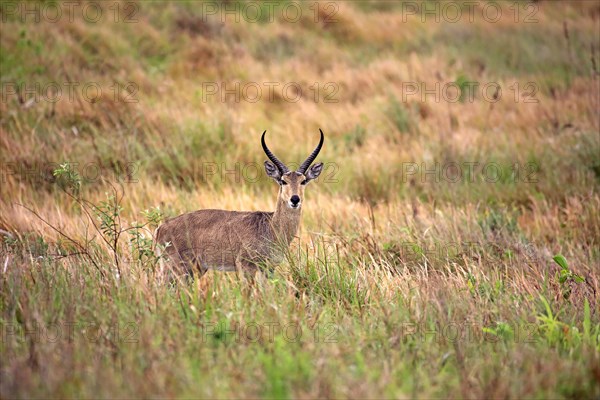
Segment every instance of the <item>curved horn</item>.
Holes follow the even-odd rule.
[[[266,130],[265,130],[262,135],[261,140],[262,146],[265,153],[270,160],[275,164],[282,174],[287,172],[290,170],[269,150],[265,142],[265,138]]]
[[[319,129],[321,136],[319,144],[317,146],[306,160],[302,163],[298,169],[298,172],[304,174],[318,155],[320,151],[324,141],[324,135],[321,129]]]

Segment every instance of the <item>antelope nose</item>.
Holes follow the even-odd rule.
[[[297,205],[300,201],[300,200],[299,196],[295,195],[293,195],[290,200],[293,205]]]

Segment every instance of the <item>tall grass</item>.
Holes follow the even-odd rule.
[[[138,3],[137,23],[87,22],[80,17],[33,24],[2,10],[0,71],[4,97],[0,103],[0,190],[0,394],[3,398],[62,397],[296,398],[341,397],[587,398],[600,396],[599,196],[598,49],[597,4],[535,2],[537,23],[525,24],[508,17],[495,25],[484,20],[420,24],[420,16],[403,17],[401,2],[338,2],[335,22],[323,18],[332,8],[302,3],[303,18],[292,24],[280,16],[252,23],[204,17],[201,2]],[[208,273],[204,278],[171,284],[160,279],[151,234],[161,218],[201,208],[272,210],[277,188],[263,175],[259,134],[268,128],[274,152],[287,163],[299,163],[313,147],[319,127],[327,137],[319,159],[327,164],[322,176],[308,187],[301,232],[272,276],[259,276],[253,284],[234,274]],[[295,103],[278,91],[255,102],[207,95],[207,84],[298,83],[303,96]],[[78,90],[54,103],[14,86],[51,83],[99,83],[103,95],[92,103]],[[453,103],[406,92],[406,82],[422,83],[421,90],[455,84],[462,98]],[[495,81],[503,90],[498,102],[486,101],[481,86]],[[466,95],[470,81],[478,81],[472,101]],[[506,16],[512,3],[499,3]]]

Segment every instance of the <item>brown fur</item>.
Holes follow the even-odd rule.
[[[286,183],[280,186],[275,212],[244,212],[208,209],[187,213],[166,221],[157,231],[156,239],[159,244],[169,243],[165,251],[168,258],[177,271],[189,274],[197,272],[201,275],[209,269],[228,271],[240,271],[254,273],[266,262],[276,263],[282,259],[283,253],[296,235],[299,226],[305,185],[300,184],[306,180],[306,176],[298,172],[288,172],[281,177],[281,181]],[[299,196],[301,200],[298,208],[291,208],[289,201],[293,195]]]

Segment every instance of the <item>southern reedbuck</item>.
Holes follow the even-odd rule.
[[[312,164],[323,146],[324,134],[320,129],[320,143],[296,171],[292,171],[271,152],[265,142],[266,131],[262,133],[261,141],[263,149],[270,161],[264,161],[266,174],[279,184],[279,189],[275,212],[250,212],[209,209],[190,212],[168,220],[159,227],[156,234],[156,243],[167,246],[164,251],[168,265],[172,267],[175,273],[190,275],[197,273],[201,276],[209,269],[224,271],[237,271],[253,274],[261,268],[267,261],[273,264],[279,262],[297,232],[300,222],[305,185],[319,176],[323,168],[323,163]]]

